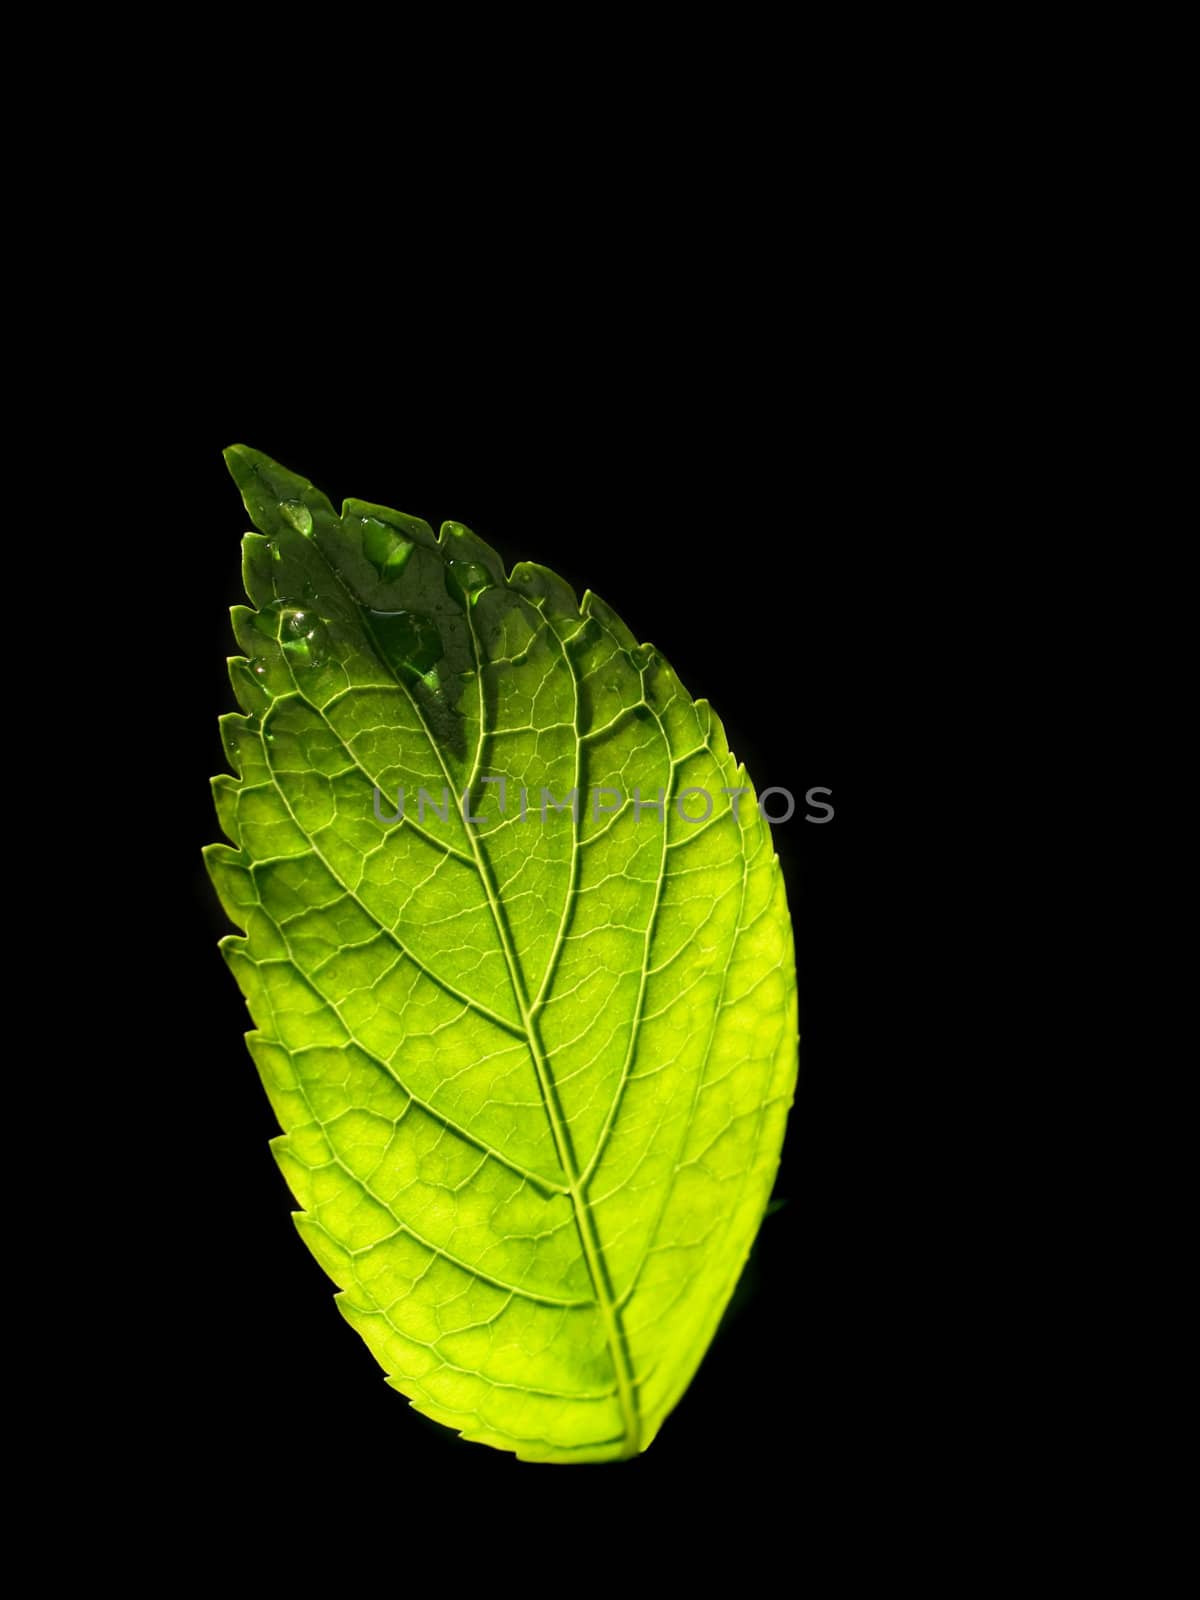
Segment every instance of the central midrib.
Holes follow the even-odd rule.
[[[601,1245],[558,1102],[546,1052],[533,1007],[529,1003],[522,970],[508,932],[488,859],[481,851],[479,837],[463,824],[506,964],[508,976],[556,1150],[567,1184],[567,1189],[612,1362],[625,1435],[625,1454],[636,1455],[640,1446],[640,1418],[632,1368],[618,1308],[610,1291]],[[384,656],[384,666],[408,700],[436,758],[451,793],[455,792],[455,783],[415,695]],[[466,619],[475,658],[480,707],[478,741],[472,775],[479,769],[486,732],[484,712],[481,656],[467,600]],[[539,609],[542,622],[558,643],[578,694],[578,679],[564,645]],[[573,729],[576,745],[576,803],[578,807],[578,771],[580,748],[577,709]],[[331,575],[345,591],[346,586],[326,556]],[[573,838],[572,884],[577,845]]]

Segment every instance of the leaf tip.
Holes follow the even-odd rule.
[[[256,467],[269,464],[268,458],[247,446],[235,443],[225,448],[222,453],[223,459],[230,474],[239,487],[243,488],[251,481]]]

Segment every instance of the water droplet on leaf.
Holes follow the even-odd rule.
[[[313,522],[311,512],[302,502],[294,500],[288,500],[280,503],[280,511],[284,518],[299,532],[303,535],[308,536],[312,534]]]
[[[495,580],[482,563],[466,560],[451,560],[446,565],[446,588],[452,598],[474,605],[483,591],[494,586]]]
[[[412,542],[393,528],[374,518],[364,517],[362,521],[363,553],[382,579],[391,582],[399,577],[411,556],[414,547]]]
[[[328,629],[322,618],[314,610],[286,607],[281,610],[280,641],[291,664],[306,667],[320,666],[327,658],[329,649]]]
[[[445,648],[436,622],[427,615],[404,611],[390,612],[370,611],[371,631],[386,662],[398,675],[411,674],[422,677],[445,655]]]

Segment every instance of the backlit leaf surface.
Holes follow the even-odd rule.
[[[689,1383],[733,1290],[769,1199],[797,1074],[793,948],[781,874],[753,796],[721,793],[750,786],[706,701],[693,702],[656,649],[638,643],[605,603],[529,563],[506,575],[497,554],[460,524],[429,525],[379,506],[349,500],[339,516],[321,492],[260,454],[235,446],[226,456],[257,530],[243,541],[248,607],[235,608],[232,680],[243,713],[221,719],[233,775],[213,781],[226,844],[205,851],[211,877],[241,936],[222,942],[256,1023],[248,1044],[284,1132],[272,1146],[296,1200],[301,1234],[341,1291],[337,1302],[399,1389],[423,1412],[469,1437],[541,1462],[617,1459],[644,1450]],[[745,1404],[769,1408],[780,1364],[765,1361]],[[713,797],[707,821],[683,820],[676,801],[689,788]],[[706,799],[692,794],[682,809],[701,817]]]

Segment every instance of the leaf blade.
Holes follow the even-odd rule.
[[[605,1460],[644,1450],[688,1384],[713,1334],[767,1204],[796,1078],[795,981],[783,880],[751,792],[735,816],[715,810],[722,787],[751,788],[707,702],[692,702],[667,664],[591,592],[580,601],[554,573],[524,562],[506,576],[495,552],[458,523],[441,529],[366,502],[346,501],[340,517],[319,490],[257,453],[235,446],[226,457],[260,535],[245,536],[246,591],[258,610],[235,609],[235,632],[248,657],[230,664],[243,715],[221,719],[235,777],[214,781],[219,816],[233,846],[211,846],[204,856],[223,905],[244,936],[222,942],[257,1025],[249,1046],[284,1132],[272,1148],[302,1209],[296,1225],[340,1290],[338,1305],[412,1404],[467,1436],[539,1461]],[[590,797],[632,787],[662,808],[661,820],[594,803]],[[400,791],[431,804],[387,827],[377,805]],[[711,817],[690,822],[672,802],[685,789],[714,795]],[[482,820],[468,824],[454,800],[465,793]]]

